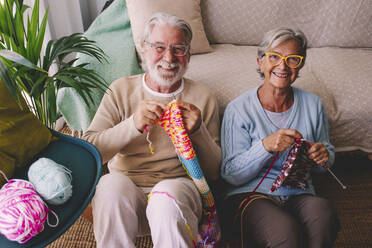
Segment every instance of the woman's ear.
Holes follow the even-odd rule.
[[[257,64],[260,70],[262,71],[262,67],[261,69],[263,62],[261,58],[256,58],[257,62]]]
[[[299,69],[300,70],[304,67],[305,63],[305,61],[303,61],[300,66]]]
[[[261,66],[261,60],[258,58],[256,58],[258,66]]]

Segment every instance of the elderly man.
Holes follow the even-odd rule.
[[[104,162],[108,162],[109,174],[103,176],[98,183],[92,203],[94,222],[94,232],[98,247],[134,247],[136,236],[151,234],[155,247],[193,247],[193,241],[185,223],[190,227],[193,238],[198,236],[198,225],[202,212],[201,198],[195,186],[182,167],[170,139],[165,131],[155,123],[167,108],[167,104],[175,98],[181,107],[186,129],[197,153],[200,164],[207,178],[215,181],[219,176],[221,153],[219,145],[219,124],[217,104],[215,99],[205,87],[183,77],[190,59],[190,45],[192,34],[190,26],[184,21],[174,16],[158,12],[148,22],[145,28],[143,40],[141,44],[143,65],[146,73],[116,80],[105,95],[89,128],[84,134],[84,138],[94,144],[100,151]],[[147,204],[147,194],[156,190],[167,194],[153,194]],[[154,154],[150,153],[148,140],[151,140]]]

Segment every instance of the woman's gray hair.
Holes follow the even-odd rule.
[[[257,54],[259,59],[261,60],[264,56],[266,52],[282,43],[283,42],[289,40],[295,40],[299,42],[300,49],[301,49],[300,53],[304,58],[302,62],[304,64],[306,59],[307,41],[307,39],[305,35],[301,30],[295,29],[295,30],[287,28],[278,28],[269,31],[265,34],[263,39],[261,43],[259,45]],[[263,79],[264,75],[261,71],[259,67],[257,70]]]
[[[147,41],[154,27],[157,26],[168,25],[179,28],[184,32],[186,41],[186,45],[190,45],[192,38],[192,30],[190,25],[184,20],[176,16],[170,14],[159,12],[151,16],[147,23],[146,23],[141,43],[143,46],[143,42]]]

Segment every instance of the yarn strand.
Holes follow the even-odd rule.
[[[48,208],[47,211],[50,212],[55,216],[56,222],[55,224],[50,224],[49,218],[49,214],[47,217],[47,222],[48,226],[53,227],[57,227],[59,223],[59,219],[57,214],[52,210]]]
[[[149,149],[151,154],[154,155],[154,153],[155,155],[154,150],[152,146],[152,143],[149,137],[150,135],[150,133],[148,129],[147,128],[146,126],[145,128],[144,128],[147,133],[146,135],[146,139],[149,144]]]
[[[172,201],[179,212],[182,219],[185,225],[187,230],[188,230],[190,237],[192,240],[194,247],[196,248],[197,246],[196,242],[193,235],[190,227],[188,223],[187,222],[186,218],[184,217],[182,212],[175,198],[167,192],[158,191],[154,191],[149,194],[148,195],[148,201],[149,201],[151,196],[156,194],[163,195],[164,195],[171,199],[171,201]]]
[[[7,177],[3,171],[1,169],[0,172],[7,182],[9,181]]]

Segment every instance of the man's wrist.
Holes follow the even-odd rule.
[[[192,134],[196,132],[196,131],[200,129],[202,122],[202,120],[200,120],[198,124],[191,130],[190,134]]]

